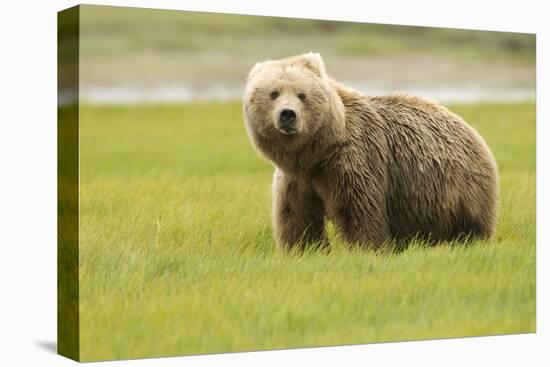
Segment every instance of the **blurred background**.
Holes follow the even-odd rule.
[[[310,51],[321,52],[331,76],[368,94],[397,93],[419,94],[445,102],[473,102],[483,100],[533,100],[535,95],[535,35],[527,34],[327,21],[116,7],[85,6],[81,13],[80,74],[81,101],[95,103],[124,103],[232,100],[241,97],[246,76],[253,64],[262,60],[279,58]]]

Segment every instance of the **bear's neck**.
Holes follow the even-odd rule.
[[[285,149],[280,149],[281,146],[285,146],[285,144],[273,144],[273,142],[259,147],[264,153],[281,171],[288,175],[298,177],[320,174],[327,161],[332,160],[337,151],[337,147],[340,141],[339,135],[332,131],[327,131],[327,128],[320,128],[309,141],[297,146],[291,146]]]

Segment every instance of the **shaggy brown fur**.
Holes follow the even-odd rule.
[[[244,99],[244,113],[247,130],[258,151],[276,165],[273,187],[273,220],[277,243],[284,248],[326,242],[325,218],[333,220],[347,242],[378,246],[388,240],[404,241],[414,236],[434,242],[472,237],[488,238],[494,234],[498,205],[498,175],[495,160],[481,136],[458,116],[440,105],[418,97],[404,96],[367,97],[328,78],[320,55],[310,53],[281,60],[259,63],[250,72]],[[294,111],[295,118],[289,128],[281,116],[288,110]]]

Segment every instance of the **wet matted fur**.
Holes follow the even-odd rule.
[[[252,142],[259,152],[276,166],[273,187],[273,224],[277,243],[284,248],[326,243],[325,220],[331,219],[347,242],[363,245],[379,246],[389,240],[402,241],[415,237],[433,242],[470,238],[488,238],[494,235],[498,208],[498,175],[496,163],[487,145],[479,134],[458,116],[439,104],[419,97],[401,95],[369,97],[328,78],[321,55],[313,53],[303,55],[256,64],[250,72],[244,97],[245,124]],[[281,124],[282,110],[292,110],[296,116],[288,133]]]

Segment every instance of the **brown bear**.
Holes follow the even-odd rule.
[[[489,238],[494,234],[498,207],[498,172],[494,158],[481,136],[458,116],[439,104],[419,97],[399,95],[369,97],[342,85],[328,76],[321,56],[315,52],[302,55],[258,63],[250,70],[244,96],[244,110],[245,124],[252,143],[258,151],[275,165],[273,188],[273,220],[275,236],[280,247],[287,248],[326,244],[325,219],[332,220],[347,242],[377,247],[385,243],[401,243],[414,237],[433,243],[474,238]]]

